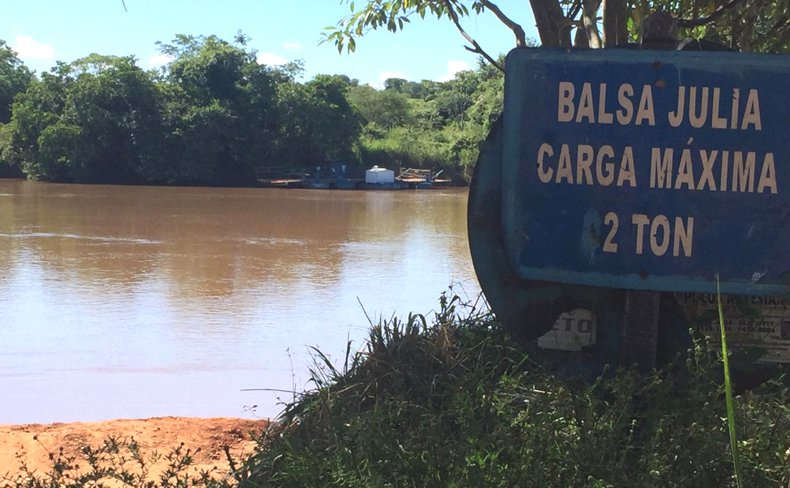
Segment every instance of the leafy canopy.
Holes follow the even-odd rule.
[[[652,12],[667,11],[673,14],[682,35],[716,41],[738,51],[790,52],[790,2],[782,0],[608,0],[530,0],[528,5],[532,8],[542,47],[611,47],[638,40],[643,21]],[[351,13],[335,25],[326,28],[323,41],[335,44],[339,51],[354,51],[357,39],[372,30],[383,29],[393,32],[402,31],[415,15],[421,17],[430,16],[451,21],[468,43],[466,49],[482,56],[493,65],[499,66],[498,61],[467,33],[463,26],[464,19],[472,15],[493,15],[514,35],[516,47],[526,46],[527,42],[521,23],[490,0],[367,0],[359,6],[350,0],[342,0],[349,4]]]

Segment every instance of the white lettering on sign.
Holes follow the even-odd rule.
[[[620,85],[618,89],[617,106],[616,110],[607,106],[607,83],[599,83],[596,90],[591,83],[583,83],[581,90],[577,98],[574,84],[563,80],[559,83],[558,110],[558,122],[585,122],[593,124],[611,124],[616,120],[619,125],[640,125],[644,124],[654,126],[656,122],[651,85],[643,85],[640,89],[636,110],[634,113],[634,102],[635,92],[633,87],[629,84]]]
[[[618,187],[627,186],[636,187],[636,176],[633,149],[627,145],[618,156],[613,147],[609,145],[603,145],[597,148],[585,144],[581,144],[572,149],[569,144],[562,144],[556,158],[554,147],[547,143],[543,143],[538,149],[537,164],[537,172],[539,180],[543,183],[547,183],[609,186],[613,184]]]
[[[610,105],[607,101],[607,83],[600,83],[595,86],[589,82],[582,83],[579,92],[573,82],[560,81],[558,86],[557,121],[565,123],[613,124],[616,120],[618,125],[656,125],[656,119],[652,86],[648,84],[641,85],[638,94],[632,85],[627,83],[619,85],[617,92],[617,103]],[[670,127],[676,128],[686,124],[694,128],[710,127],[717,129],[748,130],[762,130],[759,94],[758,89],[749,89],[743,103],[740,89],[736,88],[723,94],[720,87],[701,86],[678,86],[676,108],[666,114]]]
[[[633,214],[630,219],[633,228],[635,245],[633,251],[637,256],[649,253],[655,256],[663,256],[671,251],[670,255],[674,257],[692,257],[693,249],[694,217],[676,217],[672,220],[664,215],[658,215],[653,218],[643,214]],[[613,212],[607,212],[604,218],[604,225],[609,227],[602,249],[605,253],[617,253],[619,249],[617,241],[617,235],[619,227],[619,216]]]
[[[772,152],[767,152],[759,156],[756,152],[705,150],[693,151],[687,148],[680,151],[680,155],[672,148],[652,148],[650,162],[650,188],[722,191],[754,193],[778,193],[778,188],[774,156]]]
[[[762,130],[762,125],[760,113],[759,94],[756,89],[749,90],[745,105],[741,108],[739,88],[733,89],[730,96],[732,101],[728,118],[721,114],[721,89],[717,87],[693,87],[679,86],[676,109],[668,114],[668,120],[671,127],[675,128],[680,127],[684,122],[687,115],[690,126],[697,128],[702,128],[707,126],[717,129],[732,129],[747,130],[751,128],[758,131]]]
[[[663,147],[641,148],[639,154],[631,144],[620,147],[613,144],[569,144],[554,140],[541,143],[537,150],[535,167],[538,182],[548,185],[581,185],[608,188],[644,188],[688,192],[726,192],[746,194],[779,194],[779,185],[774,152],[703,147],[694,146],[694,137],[689,137],[686,147]],[[669,106],[674,108],[665,114],[656,113],[653,88],[649,83],[641,85],[559,81],[557,87],[557,122],[566,124],[630,125],[652,127],[658,124],[674,128],[763,131],[759,90],[753,88],[730,88],[681,85],[670,94],[676,100]],[[604,213],[605,236],[601,245],[604,253],[632,252],[636,255],[645,255],[689,258],[693,256],[695,218],[691,216],[650,215],[635,213],[627,217],[623,227],[616,212]],[[633,249],[627,249],[618,243],[618,233],[624,230],[632,233]],[[638,179],[637,168],[644,174]]]

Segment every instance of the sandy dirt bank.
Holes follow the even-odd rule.
[[[251,438],[251,433],[261,433],[267,426],[266,420],[253,420],[230,418],[194,418],[167,417],[131,420],[115,420],[93,423],[58,423],[52,424],[0,425],[0,487],[5,474],[19,472],[19,456],[23,456],[29,467],[44,471],[52,465],[48,454],[63,448],[65,455],[79,455],[82,447],[86,445],[99,447],[109,435],[118,438],[134,438],[145,453],[156,452],[166,454],[183,442],[185,448],[201,450],[194,456],[197,470],[209,470],[216,466],[218,472],[227,473],[228,467],[224,450],[227,445],[236,458],[253,451],[254,443]]]

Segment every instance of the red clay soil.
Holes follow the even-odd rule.
[[[19,472],[21,455],[29,467],[43,473],[51,469],[50,452],[56,453],[62,448],[65,456],[80,456],[80,449],[85,446],[98,447],[110,436],[120,439],[134,438],[144,454],[155,452],[164,455],[183,442],[185,448],[201,450],[194,456],[195,472],[216,468],[215,474],[227,473],[229,467],[225,453],[225,446],[229,447],[234,458],[238,459],[252,452],[255,444],[250,433],[260,434],[268,425],[268,421],[230,418],[190,418],[166,417],[134,420],[115,420],[93,423],[70,423],[11,425],[0,425],[0,487],[4,486],[3,479]],[[161,460],[154,470],[164,468]]]

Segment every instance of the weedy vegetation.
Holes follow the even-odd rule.
[[[319,353],[313,379],[316,389],[285,409],[278,430],[246,464],[245,486],[442,487],[572,487],[735,486],[728,439],[726,408],[720,376],[722,358],[700,337],[687,353],[654,375],[645,376],[628,369],[609,370],[592,384],[559,378],[540,367],[514,345],[491,317],[464,306],[458,298],[442,297],[440,310],[430,321],[420,314],[382,322],[372,328],[366,349],[348,357],[340,370]],[[787,486],[790,482],[790,410],[784,377],[780,375],[757,389],[743,392],[738,399],[739,448],[744,486]]]
[[[382,321],[372,326],[367,344],[357,352],[348,347],[344,361],[338,365],[317,349],[312,374],[313,389],[295,399],[268,431],[260,435],[255,453],[233,465],[232,475],[218,480],[209,476],[173,482],[174,477],[146,484],[115,478],[130,486],[231,486],[254,487],[651,487],[737,487],[730,451],[727,410],[721,373],[721,352],[710,348],[705,338],[696,338],[687,353],[652,375],[641,375],[630,369],[609,369],[593,383],[558,377],[535,363],[505,335],[497,322],[474,305],[443,294],[438,312],[429,317],[417,314]],[[774,378],[737,396],[733,416],[737,420],[741,486],[751,487],[790,487],[790,410],[787,381],[780,369]],[[77,485],[65,478],[28,476],[16,478],[16,487],[100,486],[93,480]]]

